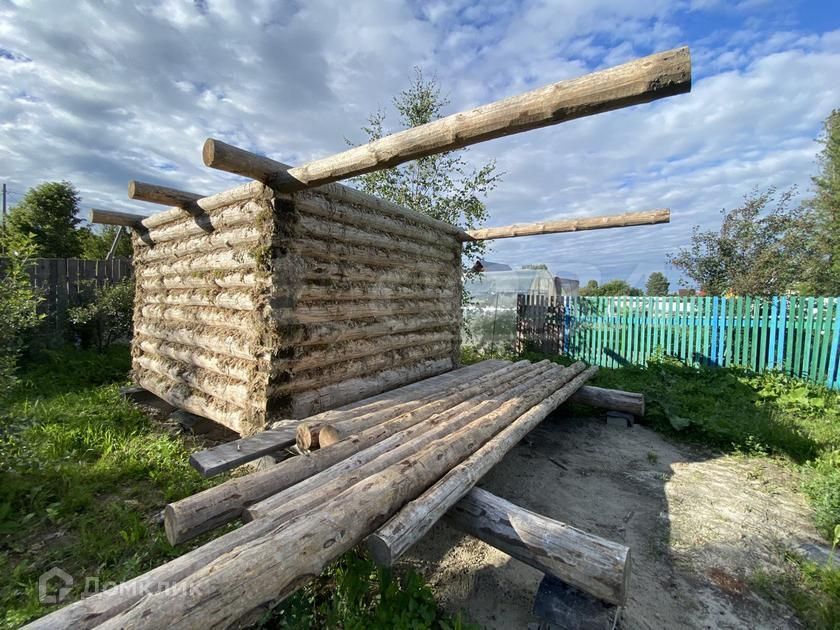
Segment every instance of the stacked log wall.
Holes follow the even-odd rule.
[[[227,203],[208,204],[198,217],[177,208],[143,220],[145,230],[134,236],[137,289],[132,365],[136,382],[176,406],[210,418],[242,434],[250,434],[272,420],[304,417],[450,370],[457,365],[460,345],[461,291],[460,243],[454,228],[336,184],[292,195],[276,195],[259,185],[222,197]]]
[[[339,185],[331,185],[275,198],[276,240],[273,263],[272,313],[279,325],[281,345],[274,361],[269,389],[269,416],[302,418],[453,369],[458,364],[461,314],[461,252],[456,229]]]
[[[270,267],[264,255],[273,241],[272,202],[265,194],[247,195],[203,212],[197,217],[177,208],[146,219],[133,238],[136,275],[135,322],[132,352],[134,381],[175,406],[212,419],[245,435],[263,427],[266,421],[266,390],[271,368],[271,357],[277,341],[268,309],[272,284]]]

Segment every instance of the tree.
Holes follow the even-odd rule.
[[[477,169],[470,167],[463,157],[465,149],[425,157],[400,166],[363,175],[356,179],[363,191],[391,201],[467,230],[480,227],[487,218],[486,208],[482,200],[500,179],[494,162],[490,162]],[[401,128],[410,128],[431,122],[442,117],[442,111],[450,103],[442,94],[436,78],[426,79],[419,68],[415,68],[414,76],[409,86],[392,100],[399,115]],[[380,110],[369,117],[368,125],[362,128],[370,141],[379,139],[386,135],[384,112]],[[464,262],[482,256],[485,250],[483,242],[464,243]],[[463,270],[468,276],[474,273],[468,264]]]
[[[6,236],[5,242],[6,248],[4,264],[0,272],[0,347],[0,399],[4,396],[15,383],[15,371],[19,357],[26,346],[28,334],[35,329],[42,318],[37,312],[37,306],[41,298],[35,294],[30,284],[28,269],[36,249],[31,235],[19,235],[16,233]]]
[[[650,274],[646,284],[645,291],[647,296],[664,296],[668,295],[670,283],[663,273],[657,271]]]
[[[82,236],[77,227],[82,221],[76,216],[79,210],[80,197],[74,186],[67,181],[44,183],[29,190],[18,205],[12,208],[7,218],[4,241],[17,241],[31,233],[34,247],[34,256],[63,258],[80,256],[82,249]]]
[[[719,232],[700,230],[699,226],[694,227],[690,245],[668,255],[668,263],[680,270],[707,295],[720,295],[724,294],[768,296],[783,294],[797,289],[807,262],[811,259],[813,246],[810,236],[813,232],[812,216],[802,207],[791,204],[795,189],[791,189],[778,195],[775,188],[762,193],[755,191],[745,197],[744,205],[729,211],[722,209],[723,221]]]
[[[840,110],[833,110],[824,123],[824,133],[820,141],[824,145],[819,157],[822,172],[813,179],[816,196],[804,204],[812,212],[813,228],[813,255],[806,266],[803,285],[803,291],[811,294],[840,295]]]
[[[584,296],[596,296],[600,295],[600,289],[597,280],[589,280],[585,286],[579,289],[579,295]]]
[[[642,290],[632,287],[624,280],[614,279],[599,286],[598,282],[594,280],[590,280],[584,287],[579,290],[580,296],[642,296]]]
[[[79,230],[82,247],[81,257],[90,260],[101,260],[107,257],[118,230],[118,226],[107,225],[92,229],[84,228]],[[114,254],[117,257],[131,258],[133,253],[130,235],[124,233],[120,239]]]

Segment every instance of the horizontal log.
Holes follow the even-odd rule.
[[[133,379],[140,385],[167,402],[177,407],[215,421],[241,434],[247,434],[253,426],[260,424],[260,415],[231,405],[185,386],[184,385],[158,373],[149,371],[136,364],[132,369]]]
[[[448,524],[463,532],[471,535],[542,572],[558,578],[599,599],[620,606],[626,602],[630,573],[630,548],[588,533],[520,507],[479,488],[474,488],[448,511],[445,519]]]
[[[406,238],[400,238],[384,233],[371,231],[351,225],[344,225],[323,220],[317,217],[301,216],[297,227],[302,236],[328,241],[334,241],[353,246],[361,246],[394,251],[420,257],[424,259],[441,260],[447,262],[451,262],[460,257],[460,250],[452,246],[458,243],[453,239],[449,240],[445,235],[440,235],[438,242],[434,245],[422,242],[415,242]]]
[[[270,200],[274,194],[272,190],[259,182],[250,182],[225,191],[199,199],[196,203],[203,211],[209,213],[224,207],[249,201]],[[143,221],[143,225],[149,229],[159,228],[165,225],[190,219],[190,215],[181,208],[176,207],[152,215]]]
[[[405,366],[422,361],[447,357],[451,350],[451,341],[439,341],[421,345],[399,348],[361,357],[338,362],[322,368],[314,367],[290,374],[290,378],[285,382],[279,381],[268,386],[268,394],[272,397],[281,397],[291,394],[316,391],[329,386],[343,390],[348,394],[354,393],[344,383],[355,378],[373,378],[377,372],[394,367]]]
[[[194,217],[181,210],[182,220],[168,222],[158,227],[151,228],[146,225],[150,221],[146,220],[142,224],[147,227],[147,235],[149,240],[156,245],[168,241],[176,241],[192,236],[203,236],[216,231],[223,231],[230,228],[241,226],[254,226],[267,216],[271,216],[273,210],[268,202],[248,200],[239,204],[230,205],[212,213],[204,213],[199,216]]]
[[[420,451],[433,441],[481,421],[490,426],[501,418],[506,422],[518,416],[525,408],[549,394],[571,376],[577,368],[561,369],[545,361],[533,366],[512,380],[511,384],[496,385],[491,391],[477,395],[453,407],[434,414],[422,422],[404,430],[301,482],[248,507],[243,513],[243,519],[247,521],[272,515],[286,520],[301,514],[319,502],[331,498],[350,486],[375,473]]]
[[[434,356],[414,362],[392,362],[389,367],[373,374],[355,377],[348,380],[326,385],[318,389],[296,393],[292,400],[288,415],[295,417],[305,417],[321,411],[342,405],[362,397],[373,396],[403,384],[435,376],[453,369],[457,365],[456,360],[449,356],[438,358]]]
[[[643,394],[613,389],[609,389],[592,386],[584,386],[571,397],[569,401],[599,408],[629,413],[639,417],[645,416],[645,400]]]
[[[580,373],[539,403],[528,410],[479,449],[470,457],[453,468],[419,498],[405,506],[394,517],[368,538],[368,547],[374,560],[381,565],[390,566],[431,529],[434,524],[451,508],[494,466],[523,438],[596,373],[597,367],[593,366]]]
[[[160,305],[148,305],[140,307],[141,316],[135,325],[146,324],[156,326],[160,331],[185,330],[203,336],[207,335],[225,339],[228,345],[234,334],[240,341],[245,340],[250,343],[256,343],[258,336],[258,329],[265,326],[261,317],[252,312],[234,311],[212,307],[183,307]],[[212,327],[210,331],[199,330],[204,326]],[[192,344],[191,340],[182,343]],[[173,326],[170,322],[178,325]]]
[[[216,475],[287,447],[294,443],[297,422],[287,423],[283,426],[272,425],[272,428],[249,437],[193,453],[190,458],[191,465],[205,477]],[[370,414],[391,407],[393,397],[412,396],[417,400],[417,406],[422,405],[424,396],[438,388],[446,388],[466,379],[478,378],[506,364],[504,361],[487,361],[432,377],[411,385],[407,385],[383,395],[363,399],[336,409],[319,414],[310,418],[310,422],[317,423],[338,422],[354,415]],[[208,502],[221,502],[218,496]],[[245,503],[256,500],[251,499]]]
[[[452,300],[428,299],[426,300],[403,300],[395,301],[381,300],[336,302],[317,305],[310,303],[299,304],[295,309],[285,308],[275,308],[271,315],[280,323],[318,324],[333,322],[412,315],[423,315],[433,313],[450,313],[460,310],[460,302],[456,303]]]
[[[439,246],[447,242],[456,243],[460,242],[459,236],[447,231],[431,228],[427,225],[415,224],[411,221],[414,217],[408,214],[404,217],[392,217],[368,208],[338,202],[331,198],[312,191],[305,191],[294,195],[295,208],[303,214],[316,216],[334,222],[367,230],[375,230],[389,234],[399,238],[406,238],[419,242]]]
[[[306,370],[321,369],[340,363],[372,357],[384,353],[406,348],[424,346],[432,343],[453,342],[456,334],[450,330],[442,330],[416,334],[406,334],[368,340],[358,340],[341,344],[331,344],[321,349],[309,348],[305,350],[294,349],[294,354],[288,358],[273,360],[272,365],[272,370],[274,374],[286,371],[291,371],[299,373]]]
[[[526,224],[516,224],[507,226],[487,228],[467,231],[468,241],[478,241],[509,238],[525,236],[615,228],[666,223],[670,222],[670,209],[658,209],[648,211],[596,217],[589,217],[557,220]]]
[[[205,254],[219,250],[237,249],[242,250],[251,250],[263,242],[269,242],[269,236],[264,228],[251,225],[245,225],[222,230],[216,230],[211,233],[203,232],[194,236],[186,236],[177,240],[161,241],[156,242],[154,247],[140,249],[135,256],[136,264],[146,266],[154,266],[168,259],[181,259],[185,257]]]
[[[139,366],[146,370],[167,378],[172,382],[181,384],[195,391],[200,392],[213,399],[221,401],[228,405],[238,407],[247,412],[260,412],[264,414],[266,402],[265,394],[259,395],[252,390],[254,382],[246,383],[239,382],[229,377],[223,377],[211,371],[160,356],[144,354],[133,358],[133,365]]]
[[[182,208],[193,214],[202,212],[196,202],[205,196],[159,185],[133,180],[131,180],[128,185],[128,197],[133,200],[137,200]]]
[[[149,215],[91,208],[89,222],[95,224],[114,225],[126,227],[142,228],[141,221]]]
[[[253,271],[257,269],[256,251],[241,251],[224,249],[202,254],[200,253],[179,259],[160,261],[153,265],[143,265],[136,268],[135,273],[138,278],[180,273],[204,273],[242,271]],[[134,250],[138,251],[136,245]]]
[[[358,264],[385,269],[414,269],[420,265],[432,267],[438,274],[457,267],[455,254],[448,260],[439,258],[427,258],[420,254],[398,251],[392,248],[382,248],[359,244],[354,245],[329,238],[315,238],[310,235],[302,235],[287,243],[289,252],[298,255],[307,260],[330,263]]]
[[[662,98],[690,91],[691,67],[688,48],[680,48],[656,54],[578,78],[560,82],[396,133],[349,150],[293,168],[212,139],[206,141],[202,152],[205,165],[259,180],[280,191],[293,192],[392,167],[410,160],[465,147],[480,142]]]

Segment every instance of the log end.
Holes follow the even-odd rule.
[[[202,152],[202,156],[205,166],[212,167],[216,164],[217,146],[218,141],[212,138],[207,138],[203,145]]]
[[[297,426],[296,432],[295,443],[298,449],[302,453],[306,453],[315,448],[317,448],[317,444],[312,427],[307,423],[302,423]]]
[[[392,555],[390,546],[376,533],[369,535],[366,541],[366,546],[371,557],[378,567],[392,567],[396,559]]]
[[[128,199],[136,199],[137,182],[136,180],[130,180],[128,183]]]
[[[338,442],[342,439],[341,435],[335,427],[331,425],[323,425],[318,433],[318,448],[324,448]]]
[[[172,504],[167,504],[164,510],[164,526],[166,537],[170,544],[174,546],[180,542],[177,530],[177,513]]]

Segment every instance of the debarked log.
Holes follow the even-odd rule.
[[[544,573],[554,576],[600,599],[616,605],[623,605],[626,599],[630,573],[630,550],[627,546],[607,540],[517,506],[482,489],[474,488],[447,512],[445,521],[457,529],[471,535]]]

